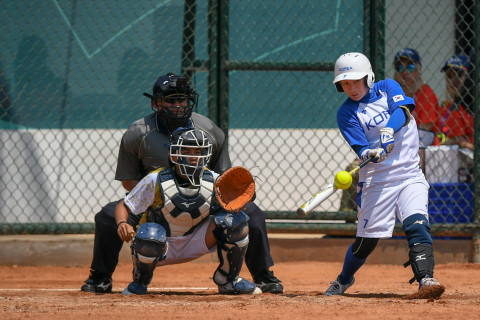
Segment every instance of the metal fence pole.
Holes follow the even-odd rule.
[[[185,3],[183,20],[184,18],[184,25],[182,35],[182,53],[181,74],[186,75],[192,81],[193,68],[192,68],[195,58],[195,39],[196,17],[196,12],[197,0],[186,0]]]
[[[364,21],[364,29],[365,33],[364,46],[364,53],[368,56],[372,63],[372,67],[375,73],[377,80],[384,79],[385,75],[384,65],[385,47],[385,4],[384,0],[368,0],[364,2],[364,12],[365,16]]]
[[[479,226],[480,222],[480,165],[479,161],[480,157],[480,84],[479,80],[480,80],[478,64],[474,61],[474,69],[475,97],[474,102],[475,118],[474,123],[475,127],[474,144],[475,148],[474,157],[475,178],[474,199],[474,223],[476,227],[472,236],[473,246],[473,263],[480,263],[480,230]],[[480,25],[479,21],[480,15],[480,4],[477,0],[474,7],[475,31],[474,35],[478,35],[480,31]],[[478,52],[480,52],[480,42],[475,37],[474,42],[475,54],[478,58]]]
[[[207,63],[208,69],[208,105],[207,116],[218,124],[218,96],[219,92],[218,83],[218,70],[219,66],[218,59],[218,34],[219,30],[218,23],[218,2],[214,0],[209,0],[208,5],[208,59]]]
[[[226,67],[229,56],[229,0],[219,0],[218,19],[218,35],[219,39],[218,46],[218,61],[219,65],[218,74],[218,86],[219,90],[218,95],[218,115],[219,127],[224,131],[228,139],[229,117],[229,71]]]

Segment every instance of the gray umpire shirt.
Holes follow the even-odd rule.
[[[149,115],[134,122],[123,135],[119,151],[115,179],[120,181],[125,180],[140,180],[148,173],[160,167],[169,167],[168,157],[170,137],[166,129],[159,123],[157,124],[155,111]],[[209,163],[209,168],[218,173],[222,173],[231,167],[231,163],[228,151],[225,142],[225,136],[222,130],[212,121],[206,117],[193,112],[191,118],[195,127],[206,132],[209,140],[213,147],[211,159]]]

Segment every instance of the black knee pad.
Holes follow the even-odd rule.
[[[377,244],[379,239],[377,238],[371,238],[357,237],[355,241],[352,245],[352,252],[355,257],[359,259],[364,259],[368,257],[374,250]]]
[[[417,213],[410,216],[403,221],[403,225],[402,227],[408,241],[408,244],[410,248],[420,243],[428,244],[431,246],[433,243],[430,232],[430,225],[427,218],[422,214]]]

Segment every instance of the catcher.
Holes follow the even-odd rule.
[[[123,290],[122,295],[145,294],[152,279],[155,268],[159,266],[187,262],[216,250],[220,263],[213,276],[213,280],[218,286],[219,294],[258,294],[262,292],[255,284],[239,276],[249,241],[248,232],[248,217],[242,209],[255,196],[255,184],[252,176],[248,170],[242,167],[233,167],[220,176],[206,167],[212,152],[212,146],[202,130],[190,128],[179,128],[171,136],[169,157],[171,168],[159,168],[145,176],[125,198],[116,207],[115,216],[118,228],[117,233],[124,242],[131,242],[133,269],[133,281]],[[128,213],[141,217],[139,226],[134,226],[127,223]]]

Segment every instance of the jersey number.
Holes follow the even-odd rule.
[[[364,222],[364,227],[362,228],[365,228],[368,222],[368,219],[364,219],[365,223]]]

